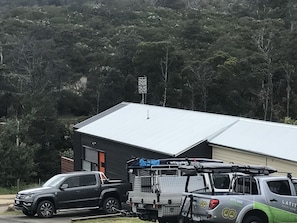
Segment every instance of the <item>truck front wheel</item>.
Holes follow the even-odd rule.
[[[112,214],[118,212],[114,209],[119,209],[121,205],[120,204],[119,200],[114,197],[110,197],[106,198],[103,202],[103,207],[102,207],[104,212],[107,214]]]
[[[260,218],[256,216],[250,216],[246,217],[243,221],[243,223],[264,223],[264,221]]]
[[[43,200],[45,201],[42,201],[38,204],[37,209],[37,215],[40,217],[45,218],[49,218],[53,216],[54,212],[54,206],[52,202],[48,200]]]
[[[24,214],[29,217],[33,217],[35,214],[35,212],[32,212],[25,209],[22,210],[23,214]]]

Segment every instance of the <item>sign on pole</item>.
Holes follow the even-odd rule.
[[[145,103],[145,99],[144,95],[147,94],[147,77],[145,76],[141,77],[138,77],[138,90],[139,94],[142,94],[142,99],[141,103],[145,104],[143,103]]]
[[[146,94],[147,92],[147,77],[145,76],[143,77],[138,77],[138,90],[139,94]]]

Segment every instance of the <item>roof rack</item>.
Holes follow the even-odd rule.
[[[277,172],[277,170],[273,168],[268,166],[258,165],[246,165],[236,164],[216,163],[197,163],[193,165],[183,166],[178,167],[183,171],[183,172],[189,175],[191,175],[198,172],[199,173],[234,173],[234,172],[247,174],[258,175],[269,175],[269,174]]]
[[[198,163],[223,163],[223,161],[204,158],[174,158],[154,159],[139,158],[135,158],[128,161],[127,162],[127,169],[138,169],[149,168],[168,167],[177,167],[190,165],[194,165]]]

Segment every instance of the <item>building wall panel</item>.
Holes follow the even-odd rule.
[[[61,159],[61,173],[71,172],[74,171],[74,163],[73,159],[72,159],[62,156]]]
[[[213,159],[218,159],[228,163],[233,162],[233,163],[244,164],[257,164],[266,165],[266,157],[252,153],[250,153],[234,149],[230,149],[222,147],[213,147]]]
[[[277,176],[278,175],[286,175],[287,173],[291,173],[293,177],[297,177],[297,162],[294,162],[281,159],[278,158],[268,157],[267,161],[267,165],[270,166],[271,166],[278,170]]]
[[[213,159],[218,159],[228,163],[233,162],[233,163],[244,164],[250,164],[263,165],[270,166],[278,170],[279,171],[273,175],[287,175],[285,174],[290,173],[294,176],[292,177],[297,177],[297,162],[294,162],[281,159],[263,155],[259,154],[252,153],[235,149],[232,149],[223,147],[213,146]]]

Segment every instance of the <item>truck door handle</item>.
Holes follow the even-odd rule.
[[[275,199],[271,199],[270,202],[277,202],[277,200]]]

